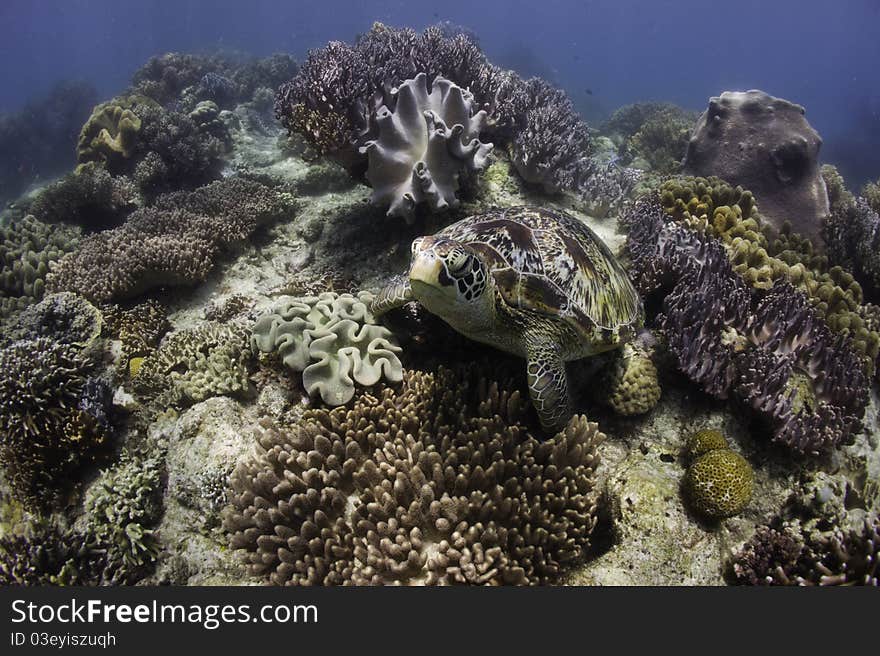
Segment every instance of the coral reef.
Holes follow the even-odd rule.
[[[383,381],[394,383],[403,380],[403,367],[397,355],[401,350],[390,330],[376,323],[368,309],[373,295],[362,291],[356,296],[326,292],[316,297],[291,298],[283,297],[265,314],[259,318],[253,328],[251,341],[254,348],[265,353],[277,353],[282,363],[295,371],[302,372],[303,388],[311,395],[318,395],[329,406],[345,405],[354,397],[356,384],[368,387]]]
[[[751,286],[758,289],[770,289],[778,280],[786,280],[806,295],[811,305],[833,330],[852,339],[854,348],[865,357],[867,370],[871,373],[880,353],[880,333],[869,329],[861,315],[862,289],[850,274],[837,267],[828,267],[828,258],[816,254],[810,242],[802,237],[792,233],[788,225],[778,232],[767,228],[758,212],[752,194],[739,187],[734,188],[717,178],[675,178],[660,184],[660,202],[668,215],[691,229],[718,237],[724,245],[735,271]]]
[[[478,138],[487,121],[485,110],[474,111],[472,94],[439,76],[429,82],[423,72],[404,82],[390,94],[390,103],[378,108],[375,118],[379,138],[366,142],[362,148],[368,158],[366,177],[373,189],[371,203],[389,206],[388,214],[403,217],[412,223],[416,204],[425,203],[435,211],[459,205],[456,195],[460,175],[485,168],[493,145],[481,143]]]
[[[121,342],[122,356],[128,363],[135,358],[142,358],[154,352],[164,334],[170,330],[170,325],[165,308],[156,300],[149,299],[142,303],[126,308],[116,305],[103,306],[104,327],[106,335]]]
[[[874,513],[846,507],[842,498],[838,499],[820,477],[817,489],[811,493],[809,479],[800,494],[796,492],[780,514],[767,524],[758,527],[755,533],[730,560],[728,566],[730,577],[734,583],[753,585],[856,585],[879,586],[880,581],[880,518]]]
[[[861,189],[861,195],[873,211],[880,214],[880,178],[875,182],[869,182]]]
[[[63,259],[50,277],[50,289],[75,291],[95,302],[106,302],[135,297],[153,288],[168,285],[188,285],[204,280],[220,256],[237,248],[261,225],[278,219],[292,210],[292,198],[258,183],[239,178],[228,178],[190,192],[177,192],[160,197],[152,206],[134,212],[122,226],[88,236],[81,243],[78,251]]]
[[[861,197],[848,203],[839,203],[823,226],[823,230],[828,258],[833,263],[842,267],[853,274],[868,297],[874,300],[880,299],[880,216],[869,204],[865,198]]]
[[[865,363],[846,336],[834,334],[803,296],[785,281],[779,281],[763,295],[753,291],[733,269],[720,240],[677,223],[664,209],[659,196],[647,196],[631,206],[621,220],[631,228],[626,248],[631,262],[630,272],[636,287],[645,296],[661,297],[663,306],[659,323],[681,370],[713,396],[738,398],[768,423],[774,439],[798,451],[814,453],[844,443],[861,429],[868,391]]]
[[[533,438],[523,423],[529,404],[515,391],[443,369],[434,374],[410,372],[400,394],[386,388],[376,397],[362,393],[351,409],[313,410],[288,430],[264,421],[257,431],[257,454],[237,468],[232,477],[232,505],[223,518],[232,546],[244,552],[251,573],[275,584],[355,584],[544,583],[555,579],[587,546],[596,521],[597,495],[594,485],[597,445],[605,436],[582,416],[574,417],[562,432],[544,443]]]
[[[625,162],[647,163],[653,171],[664,174],[674,173],[679,170],[689,141],[691,130],[698,116],[671,103],[645,102],[624,106],[615,111],[603,127],[603,133],[610,134],[618,146],[618,153]]]
[[[683,481],[683,491],[694,511],[704,518],[715,520],[731,517],[741,513],[752,498],[754,483],[754,473],[751,466],[743,456],[731,450],[725,438],[717,431],[708,430],[699,432],[688,439],[687,454],[692,460],[687,468]]]
[[[135,208],[139,198],[136,190],[129,179],[121,176],[114,177],[103,168],[94,165],[79,167],[77,171],[67,175],[59,181],[51,184],[40,193],[29,208],[28,212],[44,223],[57,223],[62,222],[76,224],[88,230],[98,230],[118,225]]]
[[[16,497],[33,507],[51,506],[56,503],[64,483],[69,483],[69,476],[83,463],[89,461],[95,451],[106,439],[109,427],[102,407],[99,416],[95,416],[95,389],[103,402],[108,400],[102,392],[106,386],[100,383],[87,384],[95,366],[94,359],[75,346],[45,337],[14,341],[0,350],[0,463]]]
[[[29,215],[0,227],[0,312],[0,317],[4,317],[41,299],[45,291],[46,278],[52,264],[77,248],[81,231],[72,227],[46,224]]]
[[[89,585],[99,581],[104,567],[103,555],[95,545],[88,542],[78,533],[69,529],[63,530],[53,523],[44,520],[32,523],[25,534],[7,534],[0,538],[0,584],[22,586],[47,585]]]
[[[161,495],[164,471],[162,449],[154,449],[150,456],[125,452],[113,468],[103,472],[97,481],[86,491],[84,505],[86,520],[83,532],[90,542],[101,549],[104,559],[100,583],[105,584],[132,583],[143,577],[153,565],[159,550],[159,543],[152,529],[158,522],[162,513]]]
[[[523,178],[553,193],[568,192],[579,196],[585,201],[605,208],[620,199],[612,194],[625,193],[633,186],[632,173],[615,167],[604,170],[594,159],[590,133],[565,93],[536,78],[527,82],[512,73],[491,65],[477,45],[465,34],[445,35],[442,29],[432,26],[420,34],[410,29],[394,29],[377,23],[353,45],[335,41],[320,49],[312,51],[296,77],[280,87],[275,100],[275,115],[290,132],[302,135],[320,155],[328,155],[344,165],[356,177],[362,176],[366,163],[359,148],[376,137],[378,109],[388,104],[391,90],[423,73],[429,81],[439,76],[470,92],[476,110],[486,112],[486,124],[480,128],[496,147],[505,147]],[[592,175],[603,173],[603,182],[591,182]]]
[[[689,141],[683,167],[686,173],[701,176],[717,176],[734,185],[740,185],[751,190],[759,201],[763,215],[775,229],[781,229],[784,221],[790,221],[795,232],[807,236],[819,248],[821,226],[829,211],[827,189],[819,172],[818,155],[822,140],[805,119],[803,107],[757,90],[743,92],[726,92],[710,99],[708,108],[700,117]]]
[[[194,328],[176,331],[166,335],[156,351],[144,359],[134,379],[136,389],[143,394],[160,395],[165,403],[190,403],[199,402],[212,396],[244,394],[250,390],[247,365],[250,353],[247,347],[247,331],[245,326],[239,323],[222,323],[205,322]]]
[[[4,346],[16,340],[31,340],[44,337],[86,350],[94,346],[101,334],[103,325],[103,316],[99,309],[78,295],[68,292],[46,295],[40,302],[26,308],[5,325],[0,344]]]

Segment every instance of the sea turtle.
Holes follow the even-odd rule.
[[[375,316],[415,300],[465,336],[527,359],[527,375],[530,394],[544,429],[558,431],[572,415],[564,363],[621,346],[637,332],[643,320],[643,305],[627,274],[606,245],[587,226],[567,213],[534,207],[524,206],[493,210],[461,220],[433,235],[413,240],[409,276],[399,278],[378,294],[370,306]]]

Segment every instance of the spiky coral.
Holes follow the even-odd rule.
[[[586,547],[596,519],[597,492],[594,487],[597,445],[604,436],[583,417],[574,417],[563,432],[543,443],[532,437],[524,421],[529,405],[517,392],[442,369],[435,374],[411,372],[401,393],[386,389],[377,398],[363,393],[350,409],[308,411],[301,422],[285,430],[265,421],[257,432],[258,445],[255,457],[239,466],[232,477],[232,505],[223,520],[234,548],[243,550],[252,573],[276,584],[542,583],[553,579]]]

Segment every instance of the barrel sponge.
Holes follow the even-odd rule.
[[[588,547],[599,501],[595,475],[599,462],[596,448],[605,436],[583,416],[574,416],[564,430],[548,440],[539,439],[529,430],[529,403],[514,387],[477,378],[474,368],[451,371],[442,368],[433,373],[408,371],[401,391],[387,387],[375,394],[359,393],[350,408],[308,410],[299,422],[281,428],[265,419],[256,429],[256,453],[238,466],[231,477],[230,505],[223,515],[232,548],[240,550],[251,574],[276,585],[397,584],[541,584],[553,581]]]
[[[659,400],[661,392],[656,369],[649,352],[637,345],[627,343],[623,348],[620,357],[616,359],[606,377],[607,403],[618,414],[628,416],[644,414],[654,408]]]
[[[163,394],[163,398],[172,403],[188,403],[199,402],[213,396],[242,394],[249,391],[248,363],[250,352],[247,346],[247,330],[243,325],[236,323],[223,324],[214,322],[205,322],[193,328],[178,330],[165,336],[155,353],[146,357],[140,367],[135,378],[136,389],[143,394]]]
[[[303,386],[310,395],[318,394],[327,405],[336,406],[347,404],[355,395],[355,385],[372,386],[382,380],[393,383],[400,382],[403,377],[403,368],[397,354],[402,352],[392,333],[385,327],[378,325],[368,309],[373,295],[362,291],[356,296],[326,292],[316,297],[283,297],[265,314],[258,319],[252,331],[252,346],[263,353],[276,352],[285,366],[302,373]]]
[[[685,172],[695,175],[715,175],[734,185],[741,185],[751,190],[758,199],[764,216],[775,229],[780,229],[786,220],[792,221],[795,232],[806,235],[819,247],[821,226],[829,211],[828,196],[824,180],[819,171],[818,155],[823,140],[806,120],[804,107],[756,90],[743,92],[726,92],[710,99],[708,108],[698,120],[689,142],[683,165]]]
[[[479,135],[488,122],[485,110],[476,111],[472,94],[439,75],[430,82],[426,74],[420,73],[413,79],[407,80],[391,93],[390,102],[376,110],[375,122],[378,130],[378,138],[366,142],[360,151],[369,157],[366,177],[373,188],[371,202],[377,205],[389,204],[388,214],[405,218],[409,222],[413,222],[415,207],[424,202],[434,211],[458,206],[457,192],[460,174],[485,169],[493,146],[479,142]]]
[[[696,458],[688,468],[684,480],[684,489],[695,511],[708,519],[721,519],[737,515],[746,507],[752,496],[754,481],[754,475],[751,465],[740,455],[727,448],[711,450]]]

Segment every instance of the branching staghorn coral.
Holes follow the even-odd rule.
[[[809,305],[805,297],[784,281],[779,281],[767,292],[753,291],[733,269],[720,240],[675,222],[663,209],[657,196],[646,196],[629,208],[622,220],[630,229],[627,246],[633,281],[643,295],[662,298],[660,324],[682,371],[709,393],[719,398],[738,398],[767,422],[774,439],[800,452],[816,453],[843,443],[860,430],[867,400],[868,385],[863,361],[847,336],[834,334],[820,316]]]
[[[409,372],[402,392],[385,389],[377,396],[360,394],[351,409],[309,410],[300,422],[286,429],[264,421],[257,431],[256,454],[238,467],[231,477],[231,503],[223,520],[233,548],[242,550],[252,574],[274,584],[542,584],[557,578],[566,564],[581,556],[595,523],[598,497],[594,477],[598,461],[596,447],[604,437],[596,425],[577,415],[558,435],[542,443],[532,436],[525,422],[529,404],[518,391],[443,369],[434,374]]]
[[[135,297],[154,288],[167,285],[190,285],[204,280],[222,254],[235,250],[261,225],[284,216],[292,207],[292,199],[286,194],[280,194],[259,183],[239,178],[229,178],[190,192],[176,192],[159,198],[153,206],[134,212],[122,226],[88,236],[82,242],[78,251],[61,261],[51,276],[50,289],[75,291],[95,302],[107,302]]]
[[[271,310],[259,318],[252,331],[251,341],[254,348],[265,353],[277,352],[282,364],[302,374],[304,390],[311,395],[318,395],[329,406],[345,405],[354,397],[356,384],[369,387],[383,380],[394,384],[403,379],[403,367],[397,355],[401,350],[391,332],[383,326],[377,324],[367,308],[373,296],[368,292],[361,292],[356,296],[326,292],[318,296],[298,298],[282,297]]]
[[[486,111],[474,111],[472,94],[439,76],[433,79],[429,93],[427,75],[421,73],[413,79],[405,81],[391,95],[391,104],[380,107],[376,113],[375,120],[378,127],[378,138],[367,142],[362,148],[368,158],[366,177],[373,189],[371,203],[390,206],[387,214],[401,216],[412,223],[416,205],[425,202],[434,211],[458,206],[456,191],[459,185],[459,176],[485,168],[493,145],[481,143],[478,138],[486,123]]]

